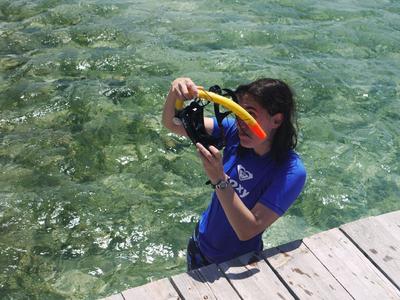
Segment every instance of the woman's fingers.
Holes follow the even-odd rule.
[[[184,99],[188,99],[189,97],[189,93],[186,85],[185,82],[179,82],[178,84],[178,88],[182,98]]]
[[[209,149],[210,153],[217,159],[220,159],[221,157],[221,152],[214,146],[210,146]]]
[[[221,154],[219,150],[215,147],[214,146],[210,146],[208,149],[204,147],[201,143],[196,143],[196,146],[198,150],[208,161],[213,162],[216,160],[218,160],[217,161],[221,159]]]
[[[213,155],[200,143],[196,143],[196,146],[200,154],[206,159],[210,162],[212,162],[213,158]]]
[[[179,78],[175,80],[174,81],[172,85],[179,99],[187,100],[192,99],[198,96],[198,91],[197,87],[194,83],[190,78]]]
[[[205,148],[201,143],[196,143],[197,150],[199,153],[200,158],[203,164],[204,169],[211,182],[218,182],[221,178],[225,178],[225,175],[222,163],[221,155],[217,148],[213,146],[210,146],[209,149]]]
[[[189,90],[191,97],[192,95],[192,98],[198,97],[198,89],[197,87],[192,80],[189,79],[189,81],[187,81],[188,92]]]

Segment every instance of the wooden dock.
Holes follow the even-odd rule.
[[[275,248],[268,249],[261,252],[248,254],[218,265],[214,264],[200,269],[152,282],[105,298],[109,300],[199,299],[203,300],[220,299],[328,299],[371,299],[375,300],[400,299],[400,211],[390,213],[363,219]]]

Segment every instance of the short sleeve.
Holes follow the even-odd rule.
[[[224,130],[224,134],[226,138],[230,138],[234,133],[236,127],[235,124],[235,119],[230,117],[229,117],[222,119],[222,130]],[[221,129],[218,125],[217,119],[214,116],[213,119],[213,127],[212,136],[215,137],[221,137]]]
[[[259,202],[271,209],[280,216],[282,216],[298,197],[304,187],[306,179],[306,170],[300,158],[296,155],[293,157],[278,170],[271,184],[262,195]]]

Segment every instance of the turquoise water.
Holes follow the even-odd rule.
[[[161,1],[63,1],[59,0],[17,1],[0,0],[0,283],[0,299],[95,299],[160,278],[183,272],[186,268],[184,255],[187,240],[200,214],[209,201],[210,191],[204,184],[206,178],[193,148],[188,141],[168,133],[161,125],[162,106],[171,81],[182,74],[207,87],[216,84],[231,88],[262,76],[282,78],[296,90],[301,132],[298,150],[308,169],[308,182],[299,200],[264,236],[265,246],[269,247],[319,232],[362,217],[400,209],[400,121],[400,17],[400,1],[288,1]]]

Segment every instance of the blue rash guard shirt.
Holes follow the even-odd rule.
[[[306,180],[306,171],[300,158],[293,150],[289,151],[287,160],[279,164],[274,161],[269,153],[259,156],[251,149],[244,149],[238,156],[239,139],[235,119],[231,118],[225,118],[222,123],[226,144],[223,154],[224,171],[230,178],[230,183],[244,204],[250,210],[259,202],[281,216],[292,204],[301,192]],[[248,241],[240,241],[229,222],[215,192],[208,207],[203,213],[199,223],[199,233],[198,238],[200,250],[209,261],[219,263],[233,258],[251,251],[259,250],[262,246],[262,232]],[[214,120],[213,136],[221,136],[221,131],[215,119]]]

